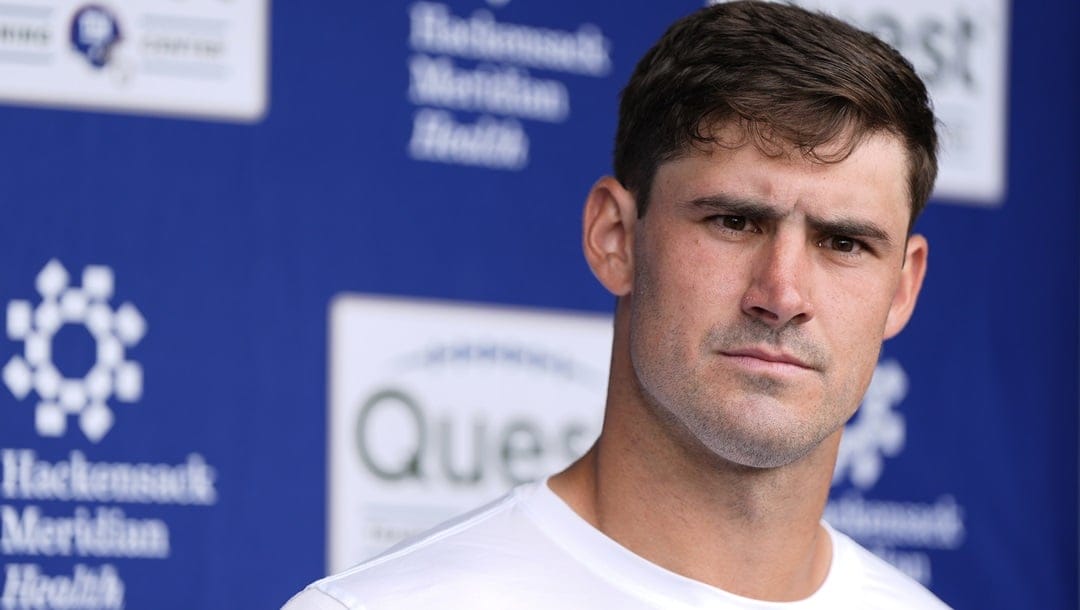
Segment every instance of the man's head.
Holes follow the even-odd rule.
[[[736,2],[705,9],[675,24],[642,61],[624,94],[616,154],[616,178],[602,178],[590,193],[585,212],[584,249],[595,275],[618,297],[612,383],[627,392],[608,403],[618,409],[636,403],[656,417],[634,420],[631,435],[665,431],[683,447],[702,447],[727,461],[753,467],[777,467],[794,462],[821,446],[834,451],[842,427],[858,405],[872,375],[883,340],[901,331],[910,317],[921,286],[928,248],[924,237],[909,234],[912,221],[930,194],[936,170],[934,121],[922,83],[904,60],[881,42],[831,18],[776,4]]]
[[[878,39],[839,20],[786,5],[749,1],[722,3],[693,13],[674,24],[641,60],[623,93],[614,156],[615,177],[636,196],[639,216],[645,214],[657,166],[703,144],[715,143],[717,126],[737,125],[741,142],[752,143],[768,155],[791,147],[823,163],[840,159],[869,134],[885,131],[899,138],[906,151],[909,168],[908,184],[912,226],[930,195],[937,173],[935,122],[925,87],[908,62],[896,51]],[[823,151],[823,145],[839,142],[843,145]]]

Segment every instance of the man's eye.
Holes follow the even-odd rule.
[[[726,215],[720,217],[720,222],[725,228],[737,231],[742,231],[746,230],[747,221],[745,217]]]
[[[841,236],[833,236],[822,241],[821,245],[829,248],[835,251],[843,253],[854,253],[861,250],[861,244],[856,240],[852,238]]]

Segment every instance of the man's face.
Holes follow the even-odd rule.
[[[694,152],[658,167],[647,213],[635,223],[633,234],[633,284],[629,294],[631,362],[643,396],[665,419],[677,421],[718,457],[751,467],[776,467],[797,460],[839,429],[855,411],[872,375],[883,339],[900,331],[911,308],[900,305],[910,209],[906,185],[907,169],[903,147],[894,136],[876,135],[863,141],[844,161],[828,164],[809,161],[797,153],[775,157],[765,156],[754,145]]]

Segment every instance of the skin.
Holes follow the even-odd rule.
[[[589,193],[584,214],[584,253],[595,275],[618,299],[605,423],[597,443],[583,458],[550,481],[551,488],[586,520],[631,551],[667,569],[746,597],[775,601],[803,600],[823,584],[831,559],[830,542],[820,523],[844,423],[853,415],[869,383],[884,339],[897,335],[910,318],[926,268],[927,245],[923,236],[907,234],[910,214],[905,151],[897,138],[879,133],[863,140],[844,161],[819,163],[796,153],[766,156],[751,144],[691,151],[658,167],[647,213],[638,219],[634,197],[613,178],[602,178]],[[720,141],[739,137],[730,127],[720,129]]]

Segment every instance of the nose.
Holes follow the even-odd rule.
[[[801,240],[792,235],[775,234],[769,241],[762,243],[752,263],[751,278],[742,300],[742,309],[744,313],[755,318],[773,328],[780,328],[790,324],[802,324],[812,319],[814,313],[810,296],[808,254]]]

